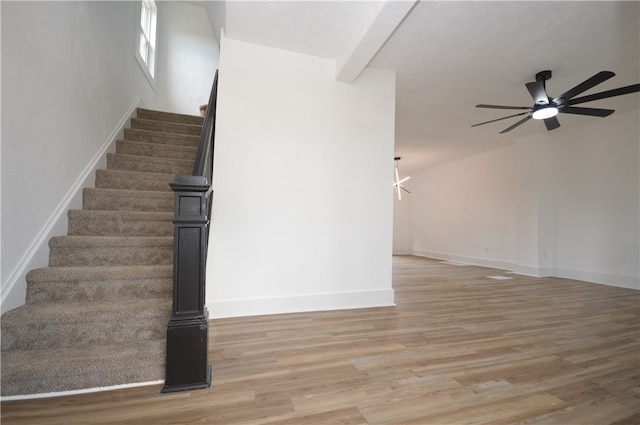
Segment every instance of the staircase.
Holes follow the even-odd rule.
[[[166,331],[172,309],[173,263],[173,227],[174,195],[169,186],[177,174],[191,174],[203,121],[201,117],[138,109],[136,117],[124,132],[124,140],[116,141],[116,154],[107,154],[107,169],[96,171],[95,187],[83,190],[83,209],[68,211],[68,235],[50,238],[49,267],[33,270],[27,274],[27,304],[2,315],[1,396],[22,395],[66,391],[133,383],[163,380],[165,372]]]

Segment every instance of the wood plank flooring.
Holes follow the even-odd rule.
[[[310,424],[408,424],[431,425],[454,424],[550,424],[603,425],[640,424],[640,292],[563,279],[526,277],[475,266],[457,266],[422,258],[406,256],[394,257],[394,285],[397,307],[212,320],[209,357],[214,373],[212,389],[161,395],[157,386],[37,400],[2,402],[2,424],[226,424],[299,425]],[[511,280],[492,280],[490,275],[505,275]]]

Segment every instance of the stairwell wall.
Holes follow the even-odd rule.
[[[155,109],[193,115],[200,115],[199,106],[207,104],[219,58],[219,44],[215,36],[208,16],[204,7],[185,2],[157,2],[158,12],[158,50]]]
[[[213,317],[224,317],[393,305],[391,279],[393,202],[391,196],[393,161],[395,106],[395,73],[367,68],[352,85],[336,82],[334,78],[335,61],[229,39],[222,35],[214,173],[214,198],[207,281],[207,306]]]
[[[137,105],[153,106],[155,94],[134,57],[137,2],[1,2],[2,60],[2,226],[1,248],[2,252],[2,311],[24,304],[26,285],[23,277],[29,269],[47,265],[49,236],[66,234],[66,210],[81,207],[80,188],[93,185],[93,168],[105,168],[100,153],[111,145],[120,129]]]

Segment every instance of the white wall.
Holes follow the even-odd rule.
[[[555,274],[556,246],[557,206],[556,186],[557,178],[557,140],[561,130],[556,130],[553,137],[542,132],[516,140],[516,201],[517,205],[516,216],[517,231],[516,240],[516,255],[514,269],[519,273],[536,276],[550,276]]]
[[[198,115],[200,106],[208,103],[210,93],[215,72],[218,67],[219,49],[206,9],[186,2],[162,1],[157,3],[158,10],[157,63],[155,109],[194,115]]]
[[[29,269],[47,264],[48,256],[47,240],[51,235],[66,233],[66,209],[80,207],[80,199],[75,193],[84,185],[93,183],[92,163],[99,160],[101,151],[107,149],[128,116],[138,103],[153,105],[154,93],[134,57],[134,33],[136,26],[136,2],[3,2],[1,6],[2,56],[2,243],[2,309],[6,310],[24,303],[25,289],[24,275]]]
[[[393,170],[395,75],[389,71],[366,70],[353,85],[334,82],[334,61],[228,39],[222,37],[214,177],[214,199],[207,290],[207,305],[212,316],[217,317],[392,305],[391,269],[393,204],[390,194],[390,183]]]
[[[515,168],[516,152],[513,146],[503,148],[460,160],[415,174],[411,176],[411,216],[412,250],[414,254],[450,260],[477,263],[498,267],[508,267],[514,263],[516,248],[516,173]]]
[[[639,166],[640,114],[638,109],[624,113],[617,112],[611,116],[600,120],[595,119],[569,133],[565,133],[558,143],[557,222],[557,275],[640,289],[640,252],[639,243],[640,225]]]
[[[640,289],[640,220],[639,113],[637,109],[627,112],[618,112],[604,119],[592,119],[578,127],[560,129],[551,133],[539,133],[516,141],[514,145],[460,160],[411,176],[411,253],[515,270],[526,274],[559,276],[618,286]]]
[[[392,194],[394,201],[394,210],[393,215],[394,219],[393,230],[393,254],[398,255],[405,255],[411,253],[411,242],[412,238],[411,229],[411,195],[403,191],[401,199],[398,199],[394,189],[392,189]],[[411,180],[407,180],[402,185],[411,192]],[[400,170],[400,179],[406,177]],[[390,188],[392,187],[390,183]]]

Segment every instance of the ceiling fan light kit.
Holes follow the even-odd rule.
[[[546,86],[545,82],[551,78],[552,73],[549,69],[536,74],[536,81],[524,84],[534,101],[533,107],[478,104],[477,108],[526,110],[523,112],[472,125],[474,127],[518,116],[527,115],[511,126],[500,132],[502,134],[510,131],[532,118],[543,121],[548,131],[561,127],[556,116],[560,113],[565,113],[590,116],[605,117],[610,115],[616,110],[608,109],[579,107],[573,106],[582,103],[633,93],[640,91],[640,83],[576,98],[576,96],[615,76],[612,71],[602,71],[555,98],[549,97],[546,91]]]
[[[552,105],[545,105],[541,107],[534,107],[532,114],[532,118],[540,120],[541,119],[545,119],[555,117],[559,112],[558,108]]]

